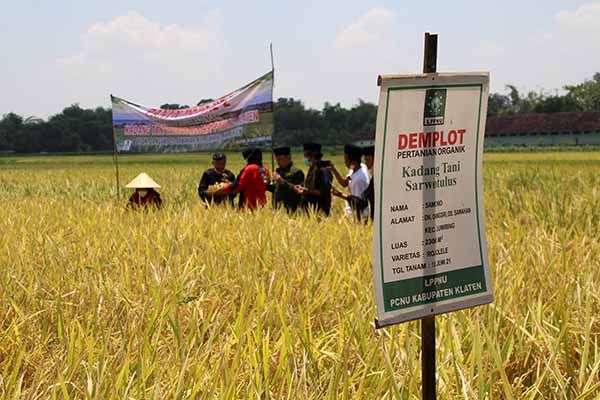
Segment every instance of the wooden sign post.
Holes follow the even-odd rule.
[[[436,365],[436,359],[435,336],[436,332],[435,323],[435,316],[422,318],[421,323],[422,361],[422,400],[436,400],[436,381],[435,377]],[[423,73],[435,73],[437,70],[437,34],[432,34],[425,32]]]
[[[375,154],[375,210],[373,244],[373,276],[378,315],[376,328],[421,319],[422,363],[422,399],[427,400],[436,399],[436,340],[435,315],[491,303],[493,293],[488,261],[484,219],[482,162],[489,79],[488,72],[437,73],[437,35],[425,33],[423,74],[381,75],[378,80],[380,91],[377,119]]]

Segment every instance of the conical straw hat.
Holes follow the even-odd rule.
[[[149,176],[143,172],[139,174],[139,175],[126,185],[127,188],[138,188],[142,189],[153,188],[158,188],[162,187],[159,185]]]

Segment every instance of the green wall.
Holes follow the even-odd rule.
[[[600,145],[600,131],[588,133],[571,133],[549,134],[535,134],[496,136],[486,136],[484,144],[487,147],[518,146],[545,146],[568,145]]]

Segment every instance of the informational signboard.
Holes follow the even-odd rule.
[[[179,109],[165,109],[140,105],[111,95],[116,150],[120,152],[180,152],[234,148],[270,144],[272,140],[273,128],[273,105],[272,101],[273,81],[273,70],[250,83],[216,100],[190,107]]]
[[[383,326],[493,302],[492,285],[489,270],[484,219],[482,176],[482,162],[489,79],[488,73],[432,74],[381,76],[376,133],[375,166],[375,220],[373,242],[373,271],[379,326]]]

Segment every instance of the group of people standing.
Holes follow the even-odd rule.
[[[267,191],[272,193],[273,207],[284,208],[291,213],[301,209],[307,211],[312,210],[326,216],[330,215],[333,195],[346,200],[346,209],[349,215],[353,215],[359,220],[366,220],[369,216],[373,217],[374,194],[372,173],[374,148],[370,146],[362,148],[351,144],[344,147],[344,162],[349,171],[344,175],[329,161],[323,160],[322,147],[319,143],[307,143],[303,145],[304,155],[304,162],[308,169],[306,174],[293,163],[290,146],[279,147],[272,150],[278,166],[272,174],[263,163],[262,151],[257,148],[246,149],[241,153],[247,164],[236,177],[227,167],[227,156],[222,153],[215,153],[212,158],[212,168],[204,171],[198,185],[198,194],[201,200],[207,204],[218,205],[228,203],[233,206],[237,196],[239,208],[253,210],[267,205]],[[138,188],[130,200],[132,207],[147,205],[139,191],[148,189]],[[348,194],[333,187],[334,179],[343,187],[348,189]],[[151,193],[160,203],[160,195],[153,189],[143,194]]]

